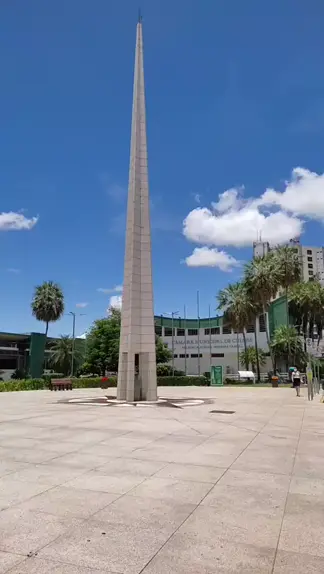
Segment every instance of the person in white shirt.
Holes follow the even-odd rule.
[[[301,378],[300,373],[297,368],[295,368],[292,374],[293,387],[296,389],[296,396],[300,397],[300,392]]]

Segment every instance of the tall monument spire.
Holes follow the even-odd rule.
[[[117,399],[130,402],[140,400],[156,401],[157,395],[155,341],[151,256],[151,239],[149,205],[149,196],[146,127],[145,92],[143,54],[142,20],[140,17],[137,26],[133,99],[131,144],[130,159],[124,271],[123,300],[121,316],[121,331],[120,342]]]

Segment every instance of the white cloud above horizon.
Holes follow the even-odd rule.
[[[76,307],[79,308],[85,308],[89,305],[88,304],[87,302],[83,302],[79,303],[76,303]]]
[[[122,307],[122,295],[112,295],[110,298],[108,307],[107,312],[109,312],[109,309],[112,308],[117,309],[121,309]]]
[[[324,174],[318,174],[301,167],[292,170],[291,179],[286,181],[283,191],[279,191],[269,188],[258,197],[244,198],[244,187],[231,188],[218,195],[218,200],[209,207],[197,207],[188,214],[183,223],[183,234],[189,240],[204,247],[203,251],[194,250],[191,256],[186,258],[187,265],[194,266],[219,266],[214,263],[219,259],[219,252],[207,248],[214,247],[232,247],[241,248],[249,246],[260,237],[272,245],[277,245],[286,243],[291,239],[301,235],[308,220],[315,220],[324,222]],[[222,256],[233,257],[224,251]]]
[[[188,267],[215,267],[219,268],[222,272],[231,272],[236,267],[238,267],[242,264],[232,256],[224,251],[216,248],[210,248],[206,246],[195,248],[192,254],[185,259],[185,262]]]
[[[8,268],[5,270],[9,273],[14,274],[20,274],[21,270],[17,268]]]
[[[97,292],[103,293],[104,294],[121,293],[123,290],[123,286],[121,285],[116,285],[115,287],[111,288],[101,288],[103,287],[97,288]]]
[[[13,212],[0,212],[0,231],[12,231],[31,230],[37,223],[39,218],[37,217],[28,218],[21,213]]]

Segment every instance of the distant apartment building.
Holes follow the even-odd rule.
[[[288,244],[299,256],[300,260],[302,279],[305,281],[311,281],[317,278],[323,286],[324,284],[324,247],[313,247],[301,245],[298,240],[291,240]],[[260,257],[264,256],[272,250],[268,242],[259,241],[253,244],[253,257]]]

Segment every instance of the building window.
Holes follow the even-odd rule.
[[[307,258],[308,262],[312,262],[313,260],[313,258],[311,257],[309,257]]]
[[[314,281],[314,277],[309,277],[309,281]]]
[[[198,329],[188,329],[188,336],[197,336],[198,334]]]
[[[214,328],[208,329],[210,328],[205,329],[205,335],[219,335],[220,333],[220,327],[216,327]]]
[[[172,328],[166,327],[165,327],[164,331],[165,337],[173,336],[172,335]]]
[[[178,355],[176,354],[173,355],[174,358],[178,358]]]
[[[231,328],[228,326],[224,325],[223,328],[223,334],[231,334]]]
[[[220,358],[224,358],[224,353],[212,353],[212,355],[211,356],[215,358],[217,357]]]
[[[265,315],[263,314],[259,316],[259,331],[262,332],[266,332],[266,330]]]
[[[249,325],[246,330],[247,333],[254,333],[255,331],[253,323],[252,325]]]
[[[312,255],[312,250],[307,250],[307,255]]]
[[[185,329],[177,329],[177,336],[183,337],[184,335],[185,337]]]
[[[202,358],[202,354],[197,355],[199,354],[191,354],[190,357],[193,358],[198,358],[198,357]]]
[[[308,267],[309,269],[313,269],[313,264],[312,263],[308,263]]]
[[[186,354],[181,354],[180,353],[179,358],[189,358],[189,354],[185,355]]]
[[[313,275],[313,271],[311,270],[309,270],[309,275],[312,276]]]
[[[161,326],[157,326],[156,324],[155,329],[155,334],[158,336],[162,336],[162,328]]]

